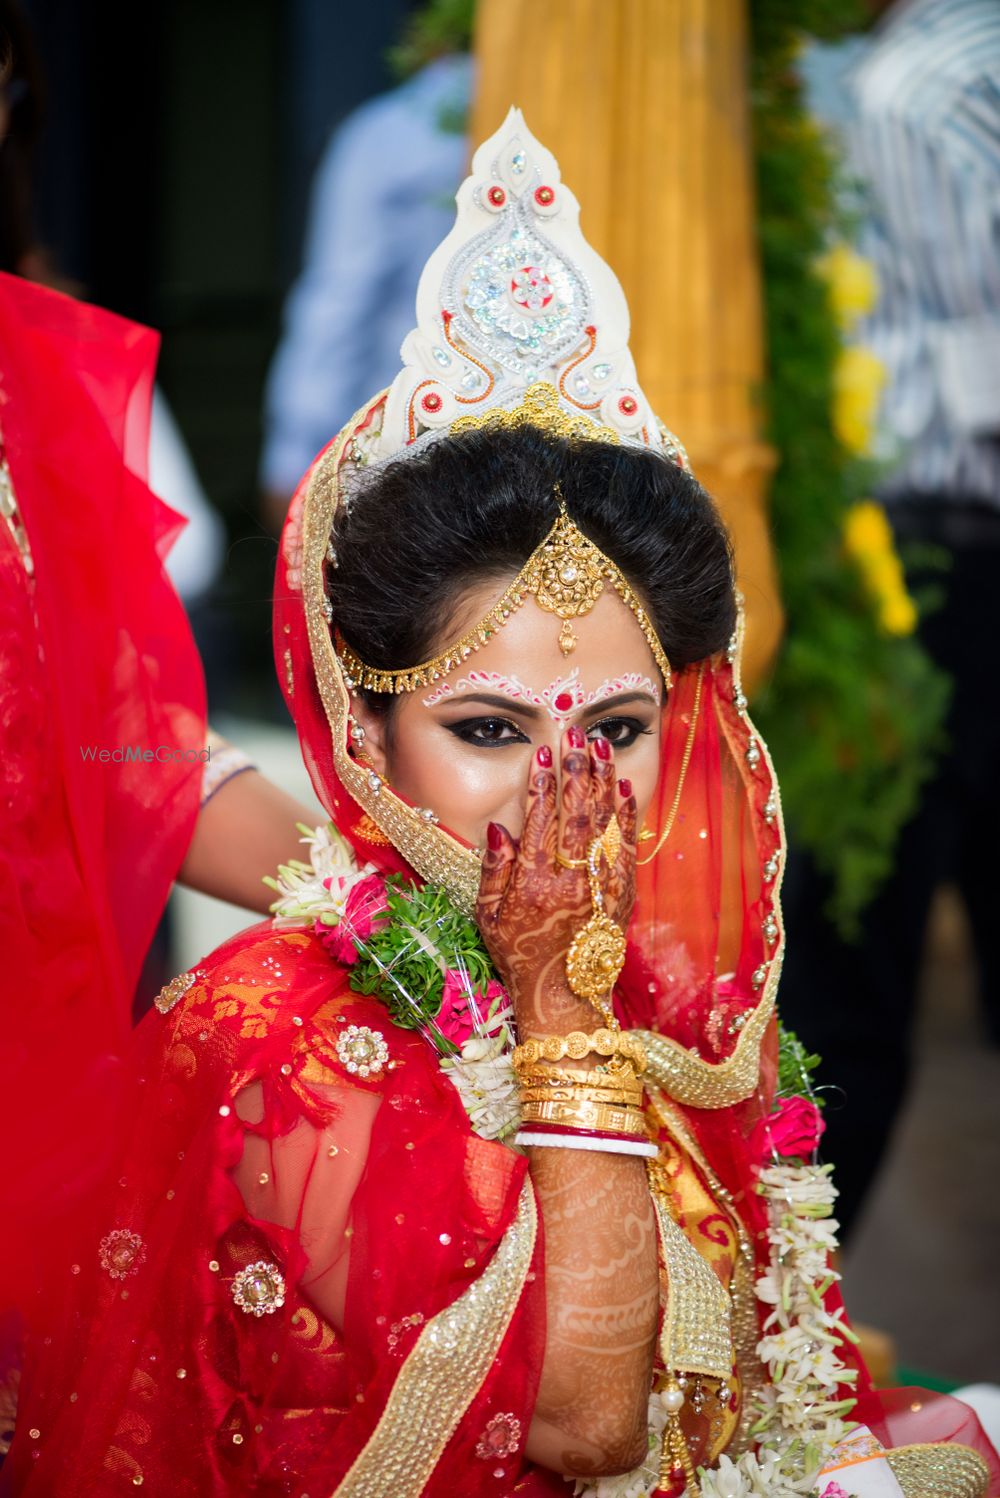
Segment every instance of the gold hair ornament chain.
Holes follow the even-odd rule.
[[[397,694],[421,689],[447,676],[491,640],[530,596],[540,607],[563,621],[558,642],[565,656],[577,645],[570,620],[589,614],[608,583],[637,620],[669,692],[672,682],[671,666],[648,614],[623,573],[572,521],[557,483],[554,490],[560,508],[553,526],[505,592],[481,620],[452,646],[429,661],[403,670],[383,670],[369,666],[349,646],[338,629],[335,633],[336,649],[350,685],[375,692]]]

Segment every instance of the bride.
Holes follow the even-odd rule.
[[[59,1271],[39,1302],[5,1482],[12,1493],[345,1495],[498,1494],[989,1493],[996,1459],[961,1406],[874,1398],[837,1293],[829,1173],[814,1160],[821,1125],[795,1039],[779,1035],[774,1009],[783,942],[779,894],[785,852],[777,785],[739,684],[740,628],[727,535],[678,444],[647,407],[628,352],[628,314],[618,282],[579,235],[577,202],[515,111],[476,155],[452,232],[426,266],[400,375],[350,421],[301,484],[283,536],[275,596],[275,660],[314,784],[333,822],[308,838],[309,859],[280,871],[273,920],[237,937],[166,987],[136,1036],[117,1164],[58,1244]]]

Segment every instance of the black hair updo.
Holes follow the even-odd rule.
[[[499,595],[546,536],[557,515],[554,487],[558,481],[570,518],[621,570],[643,601],[670,663],[678,670],[725,647],[734,629],[736,610],[730,540],[713,503],[695,479],[658,452],[625,445],[554,437],[534,427],[474,431],[440,438],[412,457],[400,459],[364,478],[348,505],[338,511],[332,538],[338,564],[326,574],[333,621],[350,647],[371,667],[397,671],[420,663],[452,644],[450,630],[464,591],[495,577]],[[385,711],[395,698],[389,694],[364,693],[371,706]]]

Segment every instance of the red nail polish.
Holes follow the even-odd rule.
[[[552,768],[553,758],[551,748],[547,745],[543,745],[538,748],[536,758],[540,767],[547,769]]]
[[[619,792],[623,799],[628,799],[632,794],[632,784],[629,778],[621,778],[618,783]]]
[[[579,728],[575,726],[569,728],[567,736],[570,747],[577,749],[583,748],[585,744],[585,737],[583,731]]]
[[[606,762],[610,760],[611,756],[611,744],[605,737],[599,736],[593,741],[595,754],[601,760]]]
[[[490,850],[496,852],[501,848],[503,841],[503,837],[502,832],[498,824],[490,822],[487,827],[487,843]]]

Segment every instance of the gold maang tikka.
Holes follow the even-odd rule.
[[[399,670],[384,670],[365,665],[337,631],[334,642],[350,686],[381,693],[403,693],[426,687],[450,674],[490,640],[530,596],[542,608],[563,620],[558,639],[563,655],[570,655],[578,642],[571,621],[589,613],[608,584],[635,616],[669,690],[672,680],[670,664],[651,621],[633,588],[617,566],[571,521],[558,482],[553,489],[560,508],[552,528],[495,605],[483,619],[447,650],[421,665]]]

